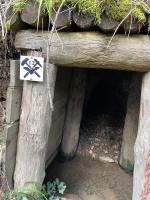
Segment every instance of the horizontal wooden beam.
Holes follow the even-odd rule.
[[[107,46],[112,36],[106,36],[106,35],[94,32],[79,32],[73,33],[69,32],[67,33],[63,33],[55,34],[54,33],[50,50],[50,62],[60,66],[92,68],[114,69],[119,70],[123,70],[140,71],[142,72],[150,70],[150,41],[149,36],[145,35],[133,35],[128,38],[127,36],[123,35],[116,35],[113,40],[111,45],[108,49]],[[33,49],[38,49],[42,48],[44,54],[46,57],[46,49],[48,42],[49,32],[38,32],[29,30],[19,32],[16,36],[15,45],[17,49],[26,49],[24,50]]]

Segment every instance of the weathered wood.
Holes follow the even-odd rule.
[[[10,124],[5,126],[4,131],[4,132],[6,139],[6,145],[5,162],[5,169],[8,182],[10,188],[13,188],[13,177],[15,168],[16,158],[17,143],[19,127],[19,122],[14,122],[16,123]]]
[[[63,29],[70,28],[72,24],[72,10],[68,8],[70,7],[65,6],[63,6],[57,18],[57,20],[55,26],[57,29],[61,29],[61,28]],[[56,7],[56,9],[52,11],[51,20],[52,26],[55,19],[58,7],[57,9]]]
[[[118,26],[120,22],[116,21],[112,19],[106,15],[105,14],[103,15],[102,16],[100,23],[97,24],[97,25],[100,29],[102,32],[107,33],[113,33],[116,29]]]
[[[7,113],[6,116],[6,121],[7,123],[11,123],[16,121],[19,120],[20,116],[20,111],[22,96],[22,87],[8,87],[7,91],[6,112]]]
[[[150,198],[150,148],[150,71],[143,76],[142,85],[141,97],[140,112],[139,122],[137,139],[136,140],[134,151],[135,151],[135,158],[134,175],[133,194],[133,200],[149,200]]]
[[[45,170],[46,154],[48,138],[50,130],[51,124],[52,115],[52,111],[50,107],[50,102],[48,94],[47,83],[47,76],[45,73],[45,79],[43,83],[29,82],[24,82],[23,91],[23,98],[21,110],[22,110],[20,119],[20,123],[18,140],[18,144],[16,162],[15,173],[14,180],[15,188],[19,188],[24,186],[25,182],[30,180],[40,182],[42,183],[45,175]],[[51,91],[52,99],[53,99],[55,84],[57,71],[57,67],[51,64],[49,66],[49,70],[48,74],[49,78],[49,83]]]
[[[12,30],[16,32],[22,29],[25,29],[26,28],[26,24],[22,22],[21,17],[20,19],[20,15],[19,13],[15,13],[11,10],[13,9],[8,9],[6,16],[6,22],[7,28],[8,30]]]
[[[83,33],[59,33],[59,38],[56,33],[53,36],[50,52],[50,60],[54,63],[61,66],[76,67],[96,68],[115,69],[121,70],[144,71],[150,71],[150,52],[149,37],[142,35],[130,36],[129,38],[123,35],[116,35],[113,40],[111,46],[107,48],[108,43],[112,37],[97,33],[91,33],[85,32]],[[38,49],[42,47],[46,58],[46,47],[48,42],[49,32],[44,32],[44,33],[32,31],[22,31],[17,34],[15,44],[16,48],[21,49]]]
[[[52,124],[48,140],[47,152],[46,159],[47,163],[46,161],[47,166],[50,163],[54,157],[54,156],[58,150],[61,142],[64,123],[66,111],[67,102],[69,93],[69,87],[70,83],[71,75],[72,70],[67,68],[58,68],[56,83],[55,87],[54,102],[54,111],[52,117]]]
[[[43,29],[48,28],[49,24],[49,20],[47,15],[42,13],[42,11],[41,11],[39,16],[39,3],[35,2],[37,1],[32,0],[28,0],[25,5],[21,13],[21,20],[25,23],[30,25],[31,26],[36,28],[37,26],[39,29]]]
[[[79,135],[79,131],[82,114],[82,110],[84,99],[85,94],[86,74],[85,70],[81,69],[74,69],[71,83],[70,90],[69,98],[67,108],[65,123],[63,132],[63,136],[61,148],[61,155],[67,159],[69,159],[73,157],[74,156],[78,146]]]
[[[7,94],[6,109],[6,123],[12,123],[18,120],[19,120],[20,116],[20,110],[22,98],[22,88],[23,82],[19,80],[19,70],[20,64],[19,60],[11,60],[10,63],[10,79],[9,86],[7,90]]]
[[[12,87],[22,87],[23,85],[23,81],[21,81],[19,77],[20,77],[20,61],[18,60],[10,60],[10,81],[9,86]]]
[[[95,17],[94,15],[90,15],[86,13],[79,13],[79,11],[75,10],[73,12],[73,20],[74,22],[77,26],[78,27],[84,30],[88,30],[93,28],[94,27]]]
[[[140,33],[140,31],[142,27],[142,23],[140,23],[137,21],[134,20],[130,21],[132,20],[127,20],[124,24],[123,26],[126,34],[129,34],[127,33],[131,34]]]
[[[137,75],[133,75],[133,77],[129,92],[129,94],[127,106],[127,112],[125,120],[124,130],[123,133],[122,146],[120,156],[120,164],[124,170],[125,169],[128,172],[132,172],[134,167],[134,146],[137,135],[138,128],[139,110],[140,105],[141,87],[141,80],[142,78],[140,74],[135,74]]]
[[[19,80],[19,60],[10,60],[10,79],[9,86],[7,90],[7,94],[6,111],[6,123],[8,124],[5,124],[4,129],[5,143],[6,141],[5,148],[4,161],[5,165],[5,169],[9,187],[12,188],[13,188],[13,178],[16,160],[17,141],[19,129],[20,108],[21,107],[22,95],[22,81]]]

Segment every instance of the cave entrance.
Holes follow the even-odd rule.
[[[97,160],[103,160],[107,162],[118,162],[122,140],[122,137],[127,106],[127,102],[129,90],[130,85],[133,73],[129,72],[116,71],[106,70],[88,70],[86,92],[85,102],[84,102],[82,119],[80,133],[80,140],[78,149],[79,153],[84,154]]]
[[[132,83],[133,77],[137,76],[137,73],[120,71],[108,70],[86,69],[86,76],[87,74],[83,108],[82,111],[82,115],[79,133],[79,142],[75,154],[69,159],[65,161],[57,157],[53,163],[48,167],[47,172],[46,181],[58,177],[67,184],[67,193],[75,194],[82,199],[99,199],[108,200],[112,199],[121,200],[132,199],[132,173],[126,173],[122,168],[129,172],[132,172],[134,166],[128,166],[122,161],[120,161],[120,155],[121,153],[123,133],[128,120],[127,111],[130,107],[129,102],[132,102],[131,94],[135,87]],[[140,91],[139,93],[139,98],[133,97],[138,101],[140,98]],[[132,151],[134,145],[132,143]],[[73,198],[73,195],[68,197]],[[123,160],[127,160],[124,157]],[[121,163],[122,167],[119,167]],[[137,117],[138,113],[136,113]]]

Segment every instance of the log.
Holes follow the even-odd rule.
[[[78,26],[77,27],[83,30],[88,30],[93,28],[94,26],[95,21],[95,17],[94,15],[90,15],[86,13],[79,13],[79,11],[75,10],[73,12],[73,19],[74,23]]]
[[[144,71],[150,71],[150,52],[149,37],[146,35],[134,35],[129,37],[129,38],[123,35],[116,35],[113,40],[111,46],[107,48],[108,43],[111,37],[98,33],[90,32],[84,32],[80,33],[59,33],[59,38],[57,34],[53,35],[50,51],[50,58],[51,62],[57,65],[68,67],[77,67],[94,68],[115,69],[119,70]],[[16,35],[15,47],[18,49],[38,49],[42,48],[46,58],[46,49],[48,41],[49,32],[37,32],[29,30],[30,31],[22,31]]]
[[[131,21],[127,20],[124,24],[123,27],[125,31],[126,34],[133,34],[140,33],[140,31],[142,27],[142,23],[140,23],[134,20],[133,21],[129,20]]]
[[[132,172],[134,167],[134,146],[137,135],[138,128],[139,110],[140,105],[141,87],[141,75],[139,74],[134,74],[133,77],[132,82],[130,86],[128,101],[127,106],[127,113],[126,115],[124,128],[123,135],[121,151],[120,156],[120,162],[119,162],[122,168],[127,172]]]
[[[103,15],[102,16],[100,23],[97,23],[97,25],[102,32],[107,33],[113,33],[116,29],[120,23],[121,22],[116,21],[112,19],[106,15],[105,14]]]
[[[150,198],[150,172],[149,174],[150,168],[150,72],[144,74],[142,81],[141,101],[140,108],[140,113],[138,131],[137,137],[134,149],[135,157],[134,177],[133,186],[133,199],[131,200],[149,200]]]
[[[39,17],[38,14],[39,16],[39,5],[36,1],[32,0],[28,0],[25,5],[21,13],[21,20],[25,23],[31,26],[32,27],[38,28],[37,27],[40,29],[44,29],[48,28],[49,24],[49,20],[48,16],[42,13],[42,10]]]
[[[71,27],[72,25],[72,10],[67,7],[68,6],[63,6],[59,14],[55,25],[56,29],[66,29]],[[52,11],[51,20],[52,26],[55,19],[58,7],[57,9],[56,7],[56,9]]]
[[[61,147],[61,154],[65,159],[69,159],[73,158],[76,152],[78,145],[79,137],[79,133],[80,125],[82,114],[82,110],[84,99],[85,93],[86,77],[85,70],[81,69],[74,69],[73,72],[71,84],[70,89],[69,99],[68,102],[66,114],[66,118],[63,133],[63,137]]]
[[[11,8],[9,9],[8,10],[6,14],[6,26],[8,30],[12,30],[12,31],[16,32],[22,29],[25,29],[26,28],[26,24],[22,22],[21,17],[20,19],[20,14],[18,13],[14,13]]]
[[[46,155],[48,138],[50,130],[51,124],[52,115],[52,111],[50,107],[50,103],[48,94],[47,83],[47,76],[45,73],[45,79],[43,83],[35,82],[25,81],[23,87],[23,93],[20,122],[19,132],[18,139],[17,152],[15,172],[14,179],[14,188],[20,188],[24,186],[25,182],[30,180],[42,183],[45,175],[45,169]],[[49,70],[48,74],[49,78],[49,82],[51,90],[52,99],[53,99],[55,84],[56,79],[57,69],[54,65],[50,64],[49,66]]]

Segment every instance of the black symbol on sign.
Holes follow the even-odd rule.
[[[25,79],[29,74],[33,75],[31,74],[36,74],[36,76],[40,78],[40,76],[37,72],[37,70],[41,67],[42,69],[42,66],[39,61],[35,58],[34,59],[31,63],[29,59],[30,58],[25,58],[21,63],[22,66],[26,66],[22,68],[25,69],[27,72],[24,76]]]

